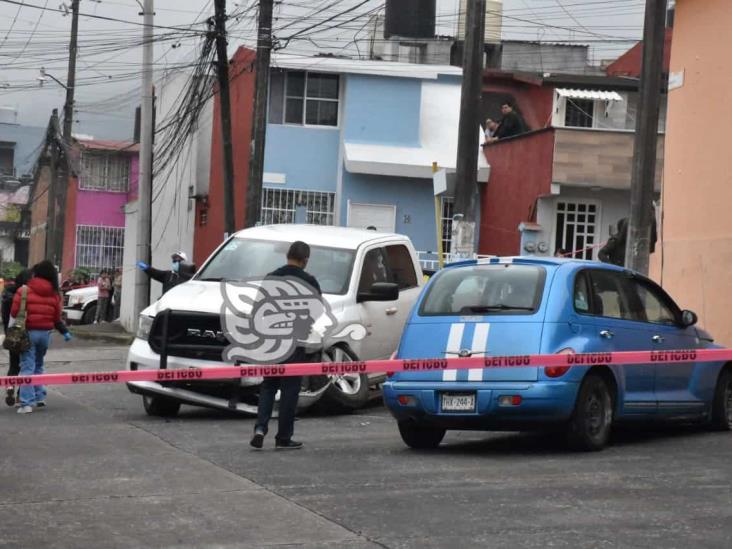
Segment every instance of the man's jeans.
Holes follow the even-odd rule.
[[[44,374],[44,358],[49,345],[50,337],[50,331],[46,330],[29,330],[28,334],[31,344],[29,350],[21,354],[20,361],[20,376],[26,376]],[[33,406],[38,402],[46,400],[46,390],[44,386],[34,386],[22,385],[19,390],[20,406]]]
[[[97,301],[96,321],[100,322],[104,321],[105,323],[108,319],[108,309],[110,298],[108,297],[100,297]]]
[[[280,396],[278,414],[278,432],[275,439],[279,442],[286,442],[292,439],[296,409],[302,380],[301,376],[294,377],[265,377],[260,387],[258,413],[255,429],[261,431],[266,434],[268,430],[268,423],[271,417],[277,390],[280,389]]]

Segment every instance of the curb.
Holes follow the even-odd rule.
[[[83,331],[77,331],[70,327],[70,331],[73,336],[79,339],[117,343],[124,345],[131,345],[134,339],[134,335],[125,333],[118,334],[112,333],[94,333]]]

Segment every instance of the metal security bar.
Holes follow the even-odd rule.
[[[326,225],[334,225],[335,193],[326,192],[285,189],[263,188],[260,218],[262,224],[295,223],[297,219],[296,215],[299,207],[304,207],[306,216],[305,222],[309,224]]]
[[[579,259],[593,259],[594,247],[596,240],[596,233],[599,211],[599,206],[596,202],[584,201],[571,202],[559,201],[556,208],[556,226],[555,249],[562,248],[570,252],[575,252],[573,257]]]
[[[96,153],[82,152],[81,157],[82,172],[79,180],[80,189],[113,192],[128,192],[129,184],[130,158],[126,155],[103,153]]]
[[[451,253],[452,229],[452,223],[454,208],[454,198],[447,196],[441,196],[441,207],[442,211],[441,222],[442,247],[443,253],[447,255]]]
[[[76,232],[76,253],[75,266],[90,269],[93,273],[97,273],[104,269],[113,269],[120,268],[123,262],[124,240],[124,227],[114,227],[83,225],[78,225]]]

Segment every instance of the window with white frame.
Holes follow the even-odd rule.
[[[592,259],[597,239],[597,231],[599,220],[599,205],[594,202],[580,202],[558,201],[556,205],[555,232],[555,252],[560,249],[564,250],[568,257],[573,257],[579,259]]]
[[[566,99],[565,120],[565,127],[578,127],[593,128],[595,101],[591,99],[568,98]]]
[[[441,209],[442,213],[441,220],[442,250],[445,255],[451,253],[452,230],[452,223],[454,208],[454,197],[442,196],[441,199]]]
[[[309,224],[330,225],[334,224],[335,193],[314,191],[306,191],[290,189],[277,189],[264,187],[262,191],[262,197],[260,219],[262,224],[296,223],[298,209],[303,208],[305,216],[304,221]]]
[[[103,269],[113,269],[120,268],[123,263],[124,239],[124,227],[117,227],[82,225],[77,225],[76,232],[76,255],[75,266],[89,269],[96,274]]]
[[[339,90],[339,75],[298,71],[272,71],[270,79],[270,100],[268,122],[274,124],[282,124],[324,126],[338,126]]]
[[[80,189],[126,193],[129,189],[130,158],[126,155],[114,153],[88,152],[84,151],[81,155],[81,165],[82,169],[79,183]]]

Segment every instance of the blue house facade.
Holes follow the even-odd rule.
[[[424,252],[437,250],[437,235],[432,175],[434,162],[450,174],[455,169],[460,98],[461,69],[455,67],[327,58],[305,58],[275,54],[271,73],[261,223],[302,222],[359,227],[406,234],[412,239],[417,249]],[[440,231],[444,246],[449,246],[452,201],[449,195],[439,197],[444,221]],[[478,180],[486,182],[490,173],[484,156],[480,153]]]

